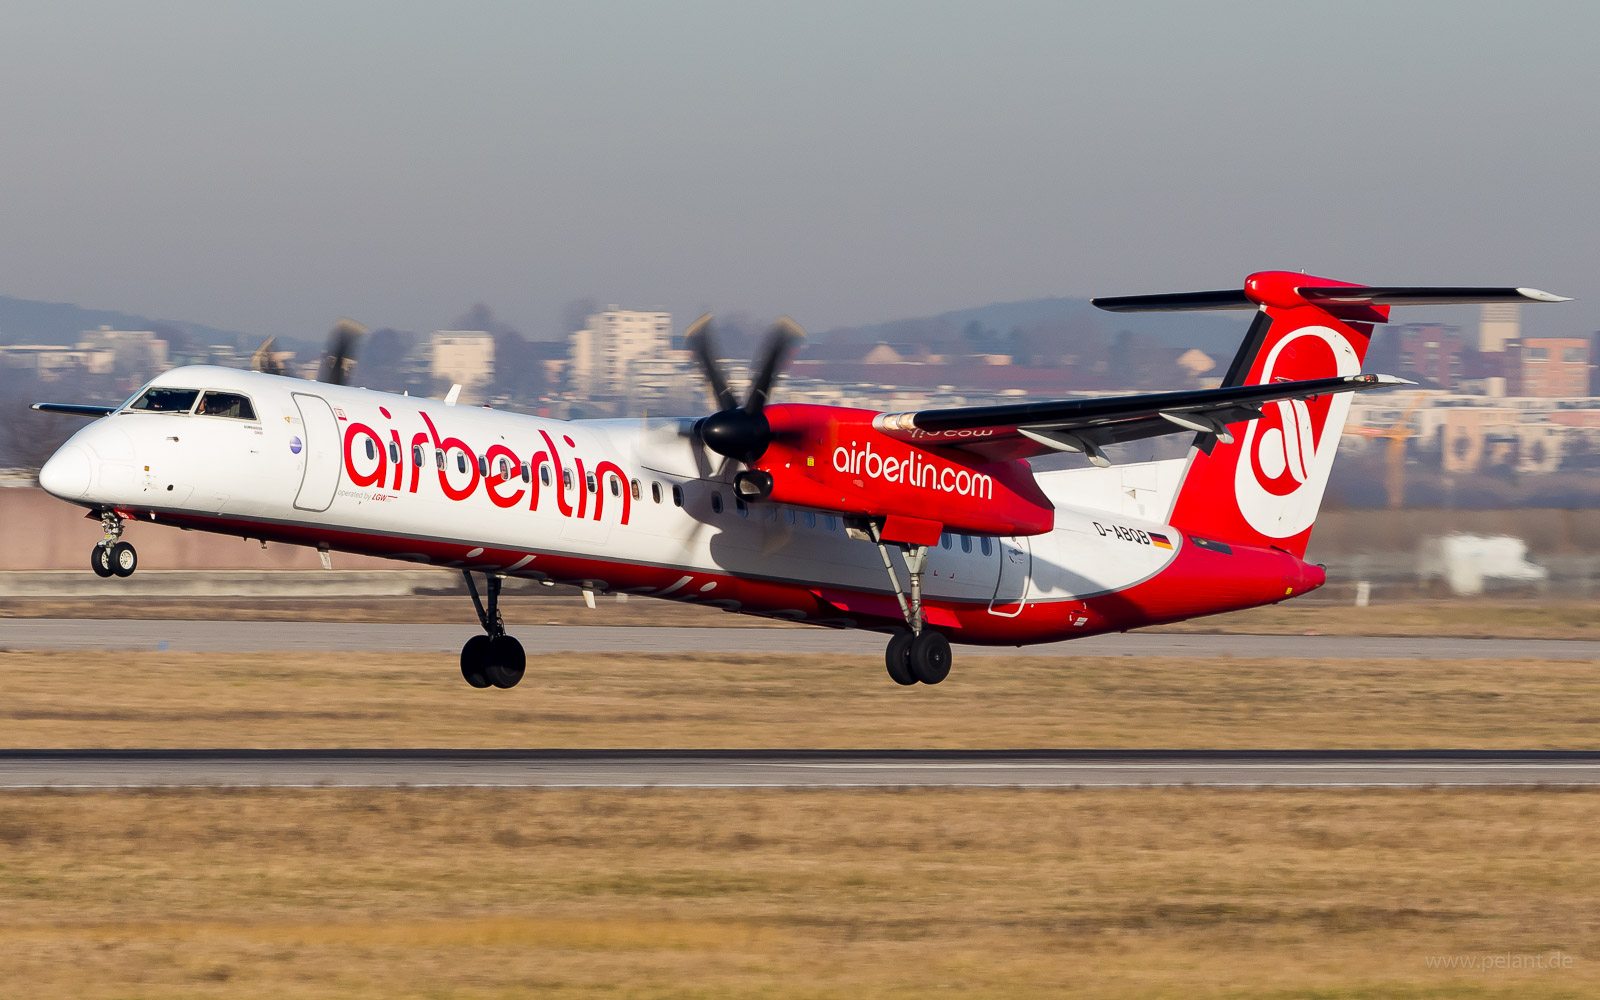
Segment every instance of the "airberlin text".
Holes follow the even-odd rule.
[[[409,434],[409,442],[396,427],[378,429],[352,420],[344,433],[343,454],[345,472],[352,486],[386,488],[391,494],[418,493],[427,477],[424,472],[436,474],[439,488],[448,500],[462,502],[481,492],[496,507],[539,510],[542,487],[550,488],[556,509],[562,517],[602,519],[607,493],[620,498],[620,524],[628,524],[631,512],[631,489],[622,468],[606,459],[587,467],[570,435],[560,437],[572,464],[567,466],[561,448],[546,430],[538,431],[544,446],[524,457],[505,443],[495,443],[478,453],[460,437],[442,435],[427,412],[418,414],[426,429]],[[381,414],[390,419],[387,408]]]
[[[993,480],[989,475],[950,465],[931,462],[913,450],[904,459],[874,453],[872,441],[868,441],[864,447],[857,447],[854,441],[849,448],[840,445],[832,453],[833,468],[838,472],[896,483],[903,483],[925,489],[984,499],[993,499]]]

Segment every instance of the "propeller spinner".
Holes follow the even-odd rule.
[[[748,464],[760,458],[772,441],[773,433],[763,410],[770,398],[778,373],[794,346],[805,338],[804,330],[787,317],[779,319],[772,328],[760,356],[760,363],[745,402],[739,404],[717,362],[711,328],[710,314],[695,321],[685,333],[685,345],[692,351],[706,375],[719,410],[695,422],[695,434],[707,448],[728,458]]]

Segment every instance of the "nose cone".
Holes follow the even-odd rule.
[[[69,443],[58,450],[42,467],[39,474],[40,486],[54,496],[66,500],[78,500],[88,493],[92,482],[92,463],[88,451],[80,445]]]

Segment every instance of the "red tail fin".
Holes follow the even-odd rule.
[[[1270,403],[1263,410],[1263,418],[1234,426],[1235,440],[1225,444],[1209,434],[1197,440],[1171,519],[1175,527],[1279,548],[1302,557],[1323,496],[1352,397],[1346,393],[1307,400]],[[1246,279],[1244,294],[1259,310],[1223,384],[1245,385],[1359,374],[1375,322],[1386,322],[1389,308],[1368,303],[1313,304],[1298,294],[1298,287],[1355,288],[1360,287],[1289,272],[1260,272]]]
[[[1375,324],[1388,321],[1389,306],[1499,302],[1560,302],[1568,299],[1535,289],[1413,286],[1362,286],[1289,272],[1259,272],[1247,278],[1243,289],[1093,299],[1096,306],[1113,311],[1154,311],[1255,309],[1259,311],[1225,381],[1230,386],[1358,374]],[[1232,428],[1236,436],[1226,444],[1210,433],[1198,435],[1170,520],[1175,526],[1203,534],[1276,547],[1302,558],[1323,494],[1352,397],[1345,393],[1308,400],[1270,403],[1263,410],[1263,417]]]

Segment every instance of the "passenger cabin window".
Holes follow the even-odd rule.
[[[458,452],[457,457],[457,463],[458,471],[465,474],[468,470],[468,465],[465,453],[463,452]]]
[[[632,499],[637,500],[641,499],[641,482],[637,479],[631,479],[630,486]]]
[[[199,390],[158,387],[151,387],[128,407],[129,410],[148,412],[160,412],[187,413],[193,406],[199,394]]]
[[[952,548],[952,537],[950,533],[946,532],[941,534],[940,544],[943,549],[948,550]]]
[[[399,465],[400,460],[400,447],[397,441],[391,441],[388,446],[389,459],[391,464]]]
[[[677,485],[673,485],[672,490],[672,496],[675,506],[682,508],[684,505],[684,494],[681,486]]]
[[[413,464],[419,468],[425,464],[425,452],[421,444],[417,444],[412,446],[412,458]]]
[[[620,480],[614,476],[609,479],[610,485],[610,491],[613,496],[620,496],[621,492]]]
[[[970,553],[972,549],[972,540],[970,536],[962,535],[960,539],[961,548],[964,553]]]
[[[572,471],[567,468],[562,468],[562,482],[564,490],[571,490],[573,486],[573,482]]]
[[[981,551],[984,556],[990,556],[992,553],[992,546],[991,539],[987,537],[980,538]]]
[[[660,482],[652,482],[651,489],[652,499],[654,503],[659,504],[662,502],[663,496],[662,488]]]
[[[520,465],[521,478],[524,483],[531,483],[531,469],[529,463],[525,461]]]
[[[369,437],[365,439],[365,451],[367,460],[375,460],[377,456],[377,450],[374,441]]]
[[[749,509],[747,503],[741,498],[736,496],[735,501],[736,513],[742,518],[748,518],[749,514]]]
[[[445,469],[445,452],[441,449],[436,449],[435,452],[436,466],[441,471]]]
[[[713,491],[711,497],[711,506],[714,514],[722,514],[724,507],[723,500],[719,491]]]
[[[825,515],[825,525],[827,530],[831,531],[835,531],[837,527],[837,518],[832,515]]]
[[[252,403],[246,396],[235,393],[216,391],[207,391],[202,395],[196,414],[254,421],[256,416]]]
[[[591,472],[585,474],[587,491],[592,494],[597,492],[597,484],[595,475]]]

